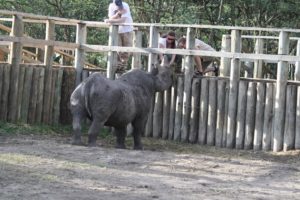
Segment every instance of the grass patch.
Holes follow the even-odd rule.
[[[4,136],[21,134],[22,135],[32,135],[30,134],[39,135],[69,135],[71,131],[71,126],[65,126],[59,125],[55,126],[45,125],[40,124],[32,125],[21,123],[12,124],[14,123],[1,122],[0,120],[0,135]]]

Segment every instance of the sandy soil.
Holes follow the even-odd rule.
[[[253,152],[240,151],[232,155],[224,156],[228,150],[214,148],[203,153],[182,153],[166,151],[155,151],[147,150],[141,151],[123,150],[101,147],[90,148],[82,146],[71,146],[65,138],[47,137],[36,139],[31,136],[8,137],[0,136],[0,199],[10,200],[14,199],[31,200],[49,199],[58,200],[90,199],[105,200],[147,200],[156,199],[165,200],[218,199],[300,199],[300,165],[299,152],[294,152],[286,156],[281,154],[273,155],[262,153],[256,153],[252,156]]]

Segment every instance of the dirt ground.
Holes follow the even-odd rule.
[[[102,146],[100,140],[98,147],[91,148],[83,146],[70,146],[68,139],[61,137],[9,136],[0,136],[0,200],[7,200],[38,200],[42,199],[57,200],[79,199],[90,200],[146,200],[157,199],[161,200],[226,199],[300,199],[300,165],[299,151],[277,154],[258,152],[230,150],[207,147],[201,147],[199,151],[190,151],[190,144],[187,151],[178,152],[149,148],[143,151],[121,150]]]

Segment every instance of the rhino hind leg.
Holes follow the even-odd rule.
[[[104,126],[104,122],[102,122],[96,119],[95,118],[92,122],[92,123],[88,131],[88,146],[92,147],[96,146],[96,143],[97,137],[100,131],[103,127]]]
[[[143,146],[141,140],[141,136],[143,135],[145,128],[147,120],[147,118],[141,118],[137,119],[132,123],[133,127],[133,133],[132,133],[134,140],[134,147],[132,147],[136,150],[143,150]]]
[[[81,127],[82,119],[83,119],[82,115],[78,114],[77,115],[73,115],[73,123],[72,121],[73,133],[72,144],[75,145],[83,145],[81,138]]]
[[[122,149],[126,149],[125,141],[126,135],[126,126],[122,127],[115,127],[116,143],[116,148]]]

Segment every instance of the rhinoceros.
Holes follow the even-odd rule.
[[[132,69],[115,80],[111,80],[107,78],[99,73],[95,73],[76,87],[72,94],[70,99],[72,116],[73,116],[73,137],[72,144],[78,145],[82,145],[81,136],[81,122],[87,117],[91,119],[91,124],[88,131],[88,146],[95,146],[96,144],[97,135],[104,126],[114,127],[116,138],[116,148],[126,148],[125,144],[126,130],[127,125],[131,122],[133,129],[134,149],[143,149],[141,138],[144,132],[151,105],[156,92],[162,91],[168,89],[172,84],[172,71],[168,65],[163,66],[155,66],[151,72],[146,72],[140,69]]]

